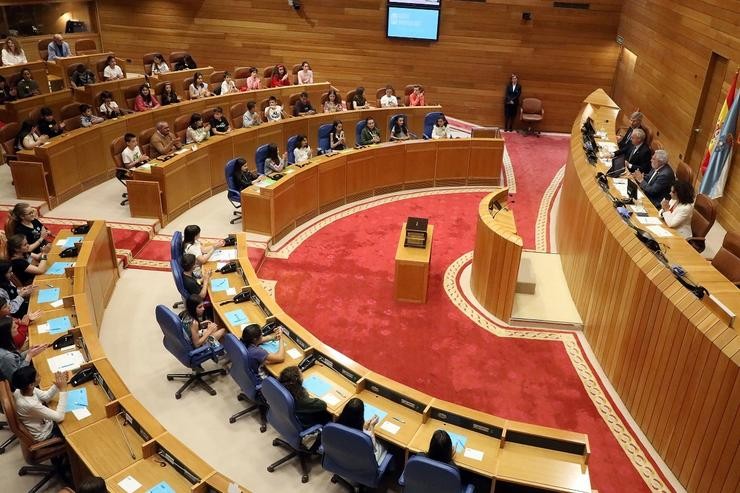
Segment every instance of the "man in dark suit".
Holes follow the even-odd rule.
[[[515,74],[511,74],[511,81],[507,86],[505,94],[505,131],[513,131],[513,123],[516,116],[519,105],[519,100],[521,93],[521,86],[518,82],[518,78]]]
[[[634,112],[630,117],[630,125],[627,129],[625,133],[621,138],[617,144],[619,149],[621,149],[628,145],[631,141],[631,137],[632,133],[635,129],[639,129],[646,133],[647,133],[645,129],[642,125],[642,121],[643,115],[639,112]]]
[[[650,201],[659,209],[661,201],[669,198],[670,190],[675,180],[675,176],[674,172],[668,163],[668,155],[666,151],[662,150],[657,150],[653,155],[651,161],[651,171],[646,175],[639,170],[635,171],[632,176]]]
[[[651,169],[651,159],[652,153],[645,141],[645,134],[643,130],[636,128],[631,133],[630,143],[615,152],[612,167],[613,171],[624,166],[628,172],[633,173],[638,170],[645,174],[649,173]]]

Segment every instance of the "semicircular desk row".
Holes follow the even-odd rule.
[[[49,256],[50,270],[33,281],[41,290],[31,298],[31,310],[42,310],[43,316],[29,329],[30,344],[50,343],[67,333],[73,336],[74,346],[60,349],[49,348],[33,359],[44,387],[53,383],[53,370],[75,370],[83,366],[91,369],[93,379],[73,389],[78,394],[70,397],[73,407],[85,407],[90,415],[77,417],[70,413],[60,425],[66,439],[75,481],[92,474],[105,478],[109,492],[124,492],[118,483],[128,476],[134,477],[145,490],[165,481],[177,492],[227,492],[230,481],[169,433],[130,392],[106,357],[98,338],[106,306],[119,278],[110,233],[103,221],[91,221],[91,230],[84,236],[61,231]],[[320,341],[282,310],[263,288],[248,260],[246,233],[236,233],[237,245],[230,248],[240,267],[235,273],[215,275],[217,279],[227,278],[229,287],[250,292],[249,301],[236,305],[219,306],[219,302],[229,298],[224,291],[210,292],[217,314],[233,334],[241,336],[242,324],[231,324],[228,312],[239,309],[241,318],[262,324],[269,321],[280,325],[284,330],[287,362],[268,366],[268,371],[275,376],[286,366],[296,364],[309,354],[318,362],[305,373],[325,380],[328,389],[325,395],[317,396],[326,400],[330,411],[336,416],[346,401],[355,395],[388,414],[377,427],[378,436],[412,454],[426,451],[432,433],[437,429],[444,429],[466,438],[465,452],[456,455],[455,460],[460,467],[492,480],[492,490],[522,486],[531,491],[591,492],[588,468],[589,448],[587,435],[507,420],[437,399],[370,371]],[[61,249],[80,241],[80,251],[72,266],[59,256]],[[58,298],[63,305],[50,304]]]
[[[600,186],[595,177],[596,172],[606,172],[609,165],[589,163],[584,150],[581,126],[587,117],[594,119],[594,128],[606,128],[613,140],[618,105],[599,88],[588,96],[572,128],[571,147],[563,181],[558,217],[557,245],[567,283],[584,325],[584,333],[603,369],[632,416],[674,474],[689,491],[736,491],[740,484],[737,465],[740,461],[738,414],[740,407],[740,338],[736,316],[740,311],[740,291],[682,238],[664,225],[667,236],[658,237],[670,266],[681,265],[689,280],[706,288],[711,295],[699,299],[676,279],[673,273],[636,237],[635,228],[650,230],[653,224],[663,224],[654,206],[646,199],[641,201],[650,218],[634,216],[625,221],[616,211],[612,199]],[[610,178],[607,183],[612,196],[621,197]]]
[[[312,102],[317,103],[323,94],[331,88],[330,82],[323,82],[309,85],[272,88],[193,100],[187,100],[148,111],[129,114],[89,127],[72,130],[52,139],[47,143],[31,150],[22,150],[17,153],[18,160],[10,163],[17,197],[21,199],[46,201],[51,209],[80,193],[101,183],[114,176],[116,166],[110,151],[111,141],[128,133],[138,134],[148,129],[154,128],[157,122],[164,121],[174,128],[176,119],[222,106],[228,118],[231,106],[253,100],[258,103],[269,96],[274,96],[285,102],[297,91],[307,91]],[[69,98],[65,92],[60,98]]]

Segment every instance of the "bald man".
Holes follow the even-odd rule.
[[[48,61],[53,61],[58,58],[62,58],[71,56],[71,53],[69,45],[63,38],[62,34],[54,34],[52,42],[51,41],[47,47],[48,55]]]
[[[166,155],[182,147],[182,145],[177,137],[171,131],[168,123],[162,121],[156,124],[156,130],[152,135],[150,141],[150,145],[152,157],[156,157],[162,155]]]

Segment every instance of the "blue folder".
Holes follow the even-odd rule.
[[[457,452],[463,452],[465,448],[467,441],[467,436],[463,435],[457,434],[448,430],[443,430],[448,433],[455,448]]]
[[[365,402],[364,405],[364,420],[368,421],[374,416],[378,416],[378,423],[382,422],[385,418],[387,416],[387,412],[381,410],[372,405]]]
[[[148,490],[147,493],[175,493],[175,491],[167,482],[163,481]]]
[[[305,379],[303,383],[304,388],[312,394],[317,397],[321,397],[328,393],[331,390],[332,386],[328,381],[321,377],[317,375],[313,375]]]
[[[211,288],[213,292],[225,291],[230,288],[229,281],[227,278],[220,278],[216,279],[211,279]]]
[[[71,322],[68,316],[60,317],[48,320],[47,323],[49,327],[49,334],[57,334],[65,332],[69,330],[72,326]]]
[[[63,248],[68,248],[72,247],[77,243],[83,240],[83,236],[72,236],[67,238],[63,246]]]
[[[269,353],[277,353],[279,349],[279,342],[274,340],[272,341],[265,342],[259,345]]]
[[[66,268],[72,266],[73,262],[54,262],[50,267],[45,273],[49,275],[60,275],[64,274]]]
[[[67,392],[66,412],[74,411],[74,410],[87,408],[88,402],[87,390],[83,387],[84,388],[78,388]]]
[[[59,288],[49,288],[47,289],[43,289],[39,290],[38,295],[38,303],[49,303],[59,300],[60,290]]]
[[[250,323],[249,319],[243,311],[242,309],[238,309],[225,313],[227,319],[230,324],[238,326]]]

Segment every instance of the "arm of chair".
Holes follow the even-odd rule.
[[[465,488],[464,493],[475,493],[475,489],[473,485],[471,484],[470,484]]]
[[[706,238],[704,237],[690,237],[686,239],[688,243],[693,245],[695,244],[703,249],[704,247],[705,249],[705,244]]]
[[[393,458],[393,456],[390,452],[386,452],[385,456],[381,462],[378,466],[378,471],[381,475],[389,466],[389,465]],[[400,483],[400,478],[399,480],[399,485]]]
[[[33,453],[40,452],[47,448],[54,447],[60,445],[65,445],[65,439],[58,437],[54,437],[43,441],[34,443],[29,446],[29,451]]]
[[[300,437],[302,438],[313,433],[320,432],[322,429],[322,425],[314,425],[304,430],[300,433]]]

